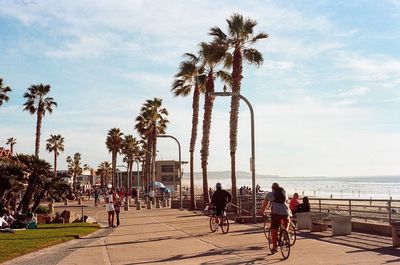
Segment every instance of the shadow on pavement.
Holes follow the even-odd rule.
[[[380,241],[376,240],[377,237],[371,237],[371,235],[358,233],[353,233],[347,236],[333,236],[329,233],[315,233],[305,232],[299,231],[298,236],[310,239],[313,239],[329,243],[358,249],[359,250],[350,251],[347,253],[375,252],[381,255],[388,255],[396,257],[400,257],[400,250],[391,246],[391,237],[385,242],[383,237]],[[400,259],[397,259],[392,262],[398,262]]]

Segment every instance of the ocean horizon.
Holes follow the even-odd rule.
[[[256,174],[256,184],[260,185],[263,191],[269,191],[272,183],[277,182],[284,188],[289,196],[296,192],[303,196],[329,198],[329,197],[343,199],[391,199],[396,200],[400,199],[400,176],[342,176],[338,177],[328,176],[310,176],[286,177],[275,175],[266,175]],[[208,181],[209,187],[214,187],[217,182],[222,183],[224,189],[231,189],[230,171],[210,171],[208,174]],[[237,184],[238,190],[241,186],[252,187],[251,176],[251,172],[237,171]],[[201,172],[195,172],[195,187],[201,187],[202,183],[202,176]],[[183,185],[189,186],[189,173],[184,173],[183,180]]]

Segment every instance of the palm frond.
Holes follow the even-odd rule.
[[[262,32],[258,34],[251,39],[251,43],[254,43],[261,39],[264,39],[269,37],[269,34]]]
[[[243,55],[246,60],[251,64],[253,64],[259,66],[263,63],[263,57],[261,53],[258,50],[251,48],[247,49],[244,49],[243,51]]]

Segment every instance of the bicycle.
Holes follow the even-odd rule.
[[[288,232],[289,237],[290,241],[290,245],[293,246],[295,243],[297,238],[296,233],[296,226],[293,221],[291,217],[290,219],[289,228],[287,232]],[[270,235],[269,237],[271,221],[269,216],[267,214],[266,217],[267,217],[263,227],[264,229],[264,234],[266,238],[268,241],[269,243]]]
[[[280,225],[278,229],[278,234],[277,247],[279,247],[284,260],[285,260],[289,257],[290,253],[291,242],[290,239],[289,234],[285,226],[285,223],[282,219]],[[268,231],[266,234],[265,229],[265,225],[267,222],[267,220],[264,224],[264,232],[267,238],[268,242],[269,248],[272,254],[274,253],[273,250],[273,246],[272,239],[271,230],[268,226]]]
[[[209,225],[210,223],[210,229],[213,233],[217,231],[220,226],[223,234],[225,234],[229,232],[229,221],[226,215],[226,209],[223,210],[222,215],[218,216],[216,214],[215,208],[214,206],[211,210]]]

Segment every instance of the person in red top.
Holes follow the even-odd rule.
[[[296,214],[297,209],[297,205],[301,204],[300,203],[298,199],[299,199],[299,197],[298,193],[294,193],[294,194],[291,200],[289,205],[289,209],[290,209],[293,215]]]

